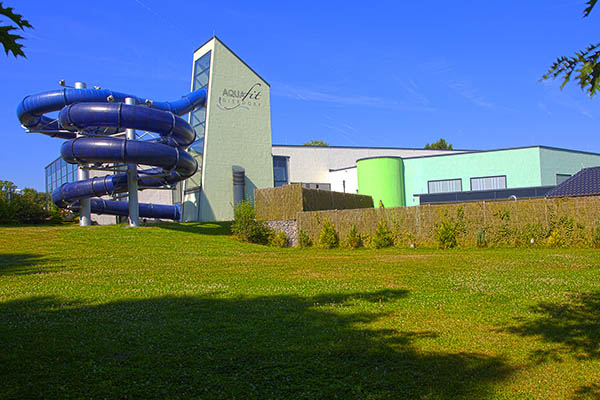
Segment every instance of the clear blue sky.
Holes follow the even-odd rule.
[[[301,2],[112,0],[94,1],[47,1],[5,0],[36,27],[25,34],[27,60],[0,55],[0,138],[0,179],[10,179],[19,186],[44,190],[43,167],[58,156],[61,140],[23,132],[14,113],[18,102],[27,94],[56,89],[58,80],[79,81],[158,100],[175,100],[190,89],[192,51],[215,34],[271,84],[272,133],[275,144],[300,144],[311,139],[322,139],[333,145],[419,147],[443,137],[457,148],[486,149],[533,145],[537,144],[600,152],[598,136],[599,99],[590,99],[573,84],[560,91],[558,82],[538,82],[541,76],[558,55],[567,55],[599,39],[600,8],[583,20],[584,0],[411,2],[385,1],[305,1]]]

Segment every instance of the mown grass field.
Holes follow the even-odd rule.
[[[219,224],[166,224],[150,228],[128,229],[119,226],[80,228],[75,226],[0,228],[0,398],[78,398],[355,399],[511,399],[516,398],[563,399],[600,397],[600,252],[592,250],[508,249],[462,250],[408,249],[358,250],[278,249],[236,242]]]

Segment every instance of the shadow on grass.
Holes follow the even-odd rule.
[[[573,298],[568,302],[559,304],[553,303],[542,303],[534,307],[533,311],[540,315],[537,319],[530,321],[525,321],[520,325],[508,328],[509,332],[524,336],[536,336],[549,343],[556,343],[562,347],[551,350],[539,350],[532,353],[532,358],[541,362],[549,359],[554,360],[560,360],[562,355],[568,353],[580,359],[600,359],[600,292],[583,294]]]
[[[43,265],[48,263],[49,259],[36,254],[22,253],[10,253],[8,254],[0,254],[0,276],[5,275],[24,275],[46,273],[55,272],[56,269]]]
[[[0,392],[6,397],[83,398],[250,398],[254,399],[339,398],[434,398],[485,398],[495,383],[509,376],[512,371],[502,359],[473,353],[441,353],[421,352],[414,342],[432,337],[429,332],[405,332],[388,329],[378,330],[365,326],[389,315],[384,312],[350,312],[350,305],[362,310],[375,308],[380,303],[401,301],[408,293],[402,290],[384,292],[324,295],[313,297],[284,296],[221,298],[222,294],[191,297],[168,297],[114,302],[100,305],[66,304],[62,299],[37,297],[0,303],[0,376]]]
[[[591,384],[578,388],[576,391],[576,395],[574,398],[575,400],[594,399],[600,399],[600,384]]]
[[[163,222],[151,225],[160,228],[178,231],[180,232],[193,233],[207,235],[230,235],[232,222],[189,222],[185,223],[167,222]]]

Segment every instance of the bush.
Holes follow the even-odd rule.
[[[327,218],[323,224],[321,232],[319,238],[319,247],[321,248],[328,249],[338,247],[339,243],[339,238],[334,226]]]
[[[594,227],[593,226],[592,237],[592,244],[594,248],[600,248],[600,221],[597,221]]]
[[[440,222],[435,224],[435,235],[439,248],[445,249],[457,247],[459,235],[465,232],[465,224],[463,218],[464,214],[462,208],[457,208],[457,219],[448,218],[447,212],[443,215]]]
[[[313,245],[312,241],[308,235],[302,230],[300,230],[298,236],[298,247],[303,248],[309,247]]]
[[[65,215],[63,210],[51,204],[50,207],[49,217],[48,222],[52,224],[60,224],[64,222],[65,220]]]
[[[378,249],[393,246],[394,242],[392,232],[388,229],[387,224],[385,220],[380,220],[378,223],[377,228],[374,234],[372,240],[372,246]]]
[[[279,232],[271,234],[269,238],[269,242],[272,246],[281,248],[286,247],[288,246],[288,242],[289,240],[287,236],[284,231],[279,231]]]
[[[346,246],[354,249],[359,247],[362,246],[362,240],[361,236],[358,232],[355,225],[352,225],[350,230],[346,238]]]
[[[231,229],[233,233],[239,240],[259,244],[268,244],[271,232],[270,228],[262,221],[256,221],[255,216],[254,208],[250,202],[246,201],[242,201],[234,208],[234,222],[232,225]]]

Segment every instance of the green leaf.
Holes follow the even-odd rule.
[[[24,38],[18,35],[14,35],[9,32],[16,29],[16,28],[8,26],[0,26],[0,42],[3,46],[7,56],[11,51],[16,59],[17,55],[26,58],[26,57],[23,51],[22,52],[23,45],[18,43],[17,40]]]
[[[29,28],[33,28],[29,22],[27,20],[23,19],[22,15],[13,12],[13,8],[9,7],[4,7],[2,2],[0,2],[0,15],[3,15],[13,21],[23,31],[25,27]]]
[[[589,0],[586,2],[587,6],[584,11],[584,17],[587,17],[590,13],[594,7],[597,1],[598,0]]]

